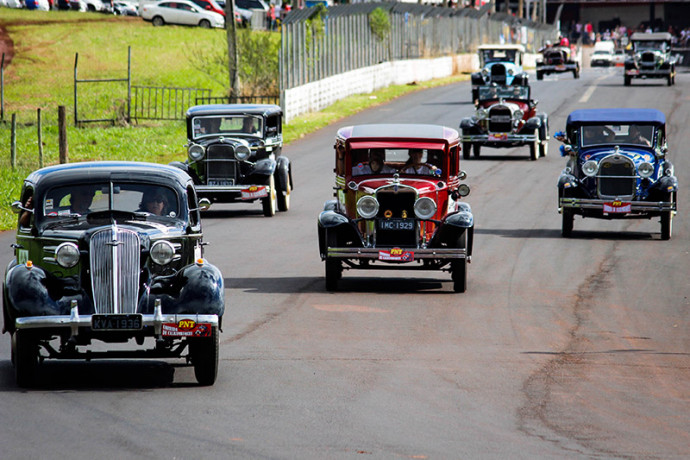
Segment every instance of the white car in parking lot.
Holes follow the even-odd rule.
[[[197,26],[204,28],[208,28],[212,27],[221,28],[225,27],[225,18],[220,14],[210,11],[205,10],[190,1],[184,0],[165,0],[155,3],[147,3],[140,6],[140,14],[143,19],[147,21],[151,21],[154,26],[161,26],[167,24],[171,24]]]

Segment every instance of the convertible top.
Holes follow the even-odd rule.
[[[566,125],[570,127],[573,125],[587,125],[609,123],[641,123],[663,125],[665,124],[665,116],[661,111],[654,109],[638,108],[636,109],[608,108],[606,109],[583,109],[573,111],[568,117]]]
[[[523,52],[525,51],[525,46],[518,44],[487,44],[478,46],[478,51],[485,50],[517,50]]]
[[[636,32],[631,35],[630,39],[634,41],[672,41],[672,35],[667,32],[662,32],[648,33]]]

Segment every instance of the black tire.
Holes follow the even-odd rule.
[[[624,86],[630,86],[631,84],[631,77],[627,76],[624,76]]]
[[[537,71],[536,76],[537,76],[537,80],[543,80],[543,73],[539,71]]]
[[[275,179],[272,174],[269,180],[269,184],[270,192],[268,196],[262,199],[262,203],[263,213],[265,217],[273,217],[276,212],[276,194]]]
[[[479,158],[481,153],[481,145],[476,143],[474,144],[473,145],[473,153],[475,158]]]
[[[464,160],[468,160],[470,157],[472,147],[472,143],[463,143],[462,146],[462,155]]]
[[[572,210],[568,208],[563,208],[562,213],[562,236],[566,238],[571,237],[573,228],[574,214]]]
[[[287,212],[290,207],[290,201],[291,187],[289,177],[287,173],[283,179],[282,179],[277,191],[277,207],[278,211],[283,212]]]
[[[673,79],[671,75],[670,74],[667,78],[667,86],[672,86],[673,84]]]
[[[539,147],[540,145],[539,134],[538,130],[535,130],[535,132],[536,140],[532,143],[529,144],[530,154],[530,160],[532,161],[536,161],[539,157]]]
[[[661,214],[661,240],[670,240],[672,233],[672,222],[673,218],[672,211],[668,211]]]
[[[337,290],[338,281],[342,278],[342,262],[338,259],[332,259],[326,258],[325,263],[325,286],[327,291],[332,292]],[[326,230],[326,237],[327,247],[337,247],[337,235],[332,231]]]
[[[577,67],[573,72],[574,78],[577,79],[581,76],[580,75],[579,67]]]
[[[209,27],[210,29],[211,25],[209,21],[205,19],[203,20],[201,20],[199,24],[199,27],[208,29]]]
[[[194,369],[194,373],[198,383],[203,386],[209,386],[214,384],[217,377],[219,357],[219,336],[218,327],[214,326],[211,333],[211,337],[189,338],[189,350]]]
[[[472,103],[473,103],[478,100],[478,90],[477,88],[473,88],[471,91],[472,95]]]
[[[152,20],[152,25],[155,26],[161,26],[165,25],[165,22],[162,17],[158,16],[155,16]]]
[[[546,157],[548,153],[548,121],[544,121],[542,118],[542,125],[539,130],[540,137],[539,154],[540,157]]]
[[[34,386],[36,382],[36,377],[38,368],[39,352],[38,342],[30,331],[20,329],[15,331],[12,337],[12,343],[14,359],[16,382],[19,387],[25,388]]]
[[[453,291],[457,293],[462,293],[466,292],[467,282],[467,257],[462,259],[456,259],[451,262],[451,274],[453,282]],[[467,248],[467,230],[465,230],[459,238],[456,244],[457,248]]]
[[[548,153],[548,141],[544,139],[540,142],[539,149],[539,157],[546,157]]]

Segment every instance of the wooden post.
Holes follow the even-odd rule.
[[[37,108],[37,128],[38,142],[39,164],[39,168],[43,168],[43,156],[42,133],[42,127],[41,108]]]
[[[58,109],[59,138],[59,163],[62,164],[68,163],[68,146],[66,126],[67,121],[66,118],[66,106],[59,106]]]
[[[11,165],[12,169],[15,169],[16,163],[16,113],[13,113],[11,119]]]

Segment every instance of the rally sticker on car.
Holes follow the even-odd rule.
[[[241,198],[244,200],[252,199],[261,198],[268,196],[268,192],[265,186],[252,186],[248,188],[241,191]]]
[[[506,140],[508,136],[508,134],[506,133],[501,133],[497,134],[489,134],[488,137],[489,140]]]
[[[212,328],[211,324],[205,323],[197,323],[191,319],[184,319],[174,323],[163,323],[162,328],[162,335],[168,337],[210,337]]]
[[[629,203],[618,201],[614,201],[610,203],[603,203],[603,211],[606,213],[627,213],[631,212],[631,203]]]
[[[406,251],[400,248],[393,248],[389,250],[383,250],[379,251],[378,259],[384,261],[409,262],[414,261],[414,252],[410,251]]]

